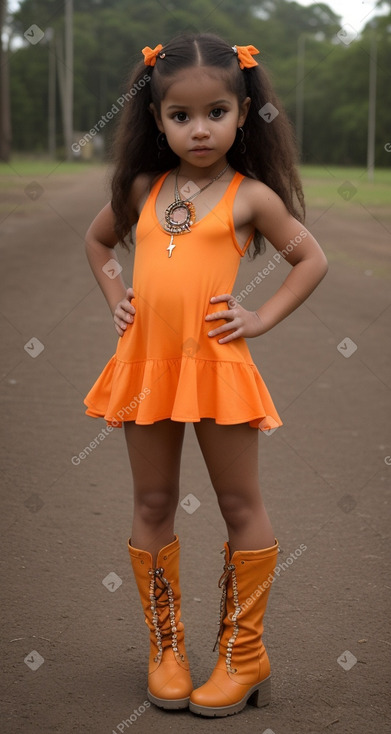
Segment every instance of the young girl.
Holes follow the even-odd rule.
[[[289,124],[262,68],[254,58],[259,52],[252,46],[232,46],[212,34],[177,37],[165,45],[142,49],[144,57],[134,70],[116,141],[116,162],[111,199],[92,223],[86,236],[88,260],[111,309],[119,339],[117,350],[86,398],[87,415],[105,418],[110,425],[124,425],[134,484],[134,510],[129,552],[150,635],[148,700],[165,709],[189,708],[195,713],[210,717],[238,713],[248,703],[263,707],[270,699],[270,663],[262,642],[263,618],[279,547],[261,497],[258,475],[258,430],[267,431],[283,425],[269,393],[249,353],[245,338],[262,336],[304,302],[327,272],[327,261],[319,245],[301,223],[304,197],[295,167],[295,153]],[[186,421],[193,423],[227,529],[224,570],[219,582],[222,592],[218,661],[208,681],[194,691],[184,644],[184,626],[180,616],[179,541],[173,530],[178,501],[181,451]],[[244,309],[231,295],[241,258],[250,246],[254,254],[260,253],[265,236],[293,268],[276,293],[255,311]],[[115,243],[123,241],[136,223],[133,288],[124,287],[114,253]]]

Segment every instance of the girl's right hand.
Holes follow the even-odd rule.
[[[128,324],[132,324],[134,320],[134,316],[136,312],[134,307],[130,302],[134,297],[134,292],[132,288],[127,288],[125,297],[119,302],[115,308],[113,317],[116,330],[120,337],[122,337],[126,330]]]

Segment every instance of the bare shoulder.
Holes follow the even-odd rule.
[[[279,202],[283,204],[281,198],[268,186],[264,183],[258,180],[249,177],[245,177],[240,186],[241,198],[246,201],[247,201],[250,207],[256,205],[258,212],[260,207],[270,205],[271,202],[275,204]]]
[[[238,225],[246,223],[259,227],[259,220],[273,212],[274,216],[282,216],[287,211],[284,203],[281,199],[269,186],[258,180],[246,176],[241,183],[235,200],[234,209],[234,217]]]
[[[149,194],[154,184],[162,174],[161,172],[150,172],[146,173],[141,173],[136,176],[132,183],[129,195],[129,202],[131,210],[136,214],[136,218],[138,218]]]
[[[144,173],[137,175],[133,181],[127,198],[128,204],[128,215],[130,227],[137,223],[142,208],[148,196],[153,185],[161,174],[152,172],[154,173]],[[87,241],[92,240],[98,240],[108,247],[114,247],[118,241],[118,238],[115,231],[115,215],[110,201],[103,208],[94,219],[87,232],[86,237]]]

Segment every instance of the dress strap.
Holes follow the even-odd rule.
[[[174,169],[169,169],[169,170],[160,175],[155,182],[152,187],[149,194],[148,199],[155,205],[158,194],[165,180],[172,171]]]
[[[231,208],[233,207],[234,200],[238,189],[245,176],[239,172],[235,172],[235,173],[228,186],[222,200]]]
[[[222,203],[226,203],[231,208],[233,204],[237,191],[241,183],[245,176],[239,172],[235,172],[222,198],[215,207]],[[172,171],[174,169],[170,169],[164,173],[156,180],[151,189],[148,198],[155,204],[159,192],[165,180]]]
[[[240,255],[243,256],[248,248],[254,236],[254,232],[252,232],[243,246],[237,241],[233,215],[233,207],[235,198],[240,185],[245,177],[244,175],[236,171],[221,201],[221,203],[227,207],[229,219],[229,224],[231,231],[234,244]]]
[[[170,173],[172,169],[171,169],[158,176],[158,177],[154,182],[142,207],[139,218],[138,222],[145,217],[152,218],[156,215],[156,200],[160,190],[165,180]]]

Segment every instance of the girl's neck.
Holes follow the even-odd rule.
[[[225,156],[210,166],[194,166],[184,161],[180,161],[178,173],[178,180],[190,180],[196,183],[210,180],[216,176],[224,169],[227,164]],[[230,174],[230,166],[225,173]]]

